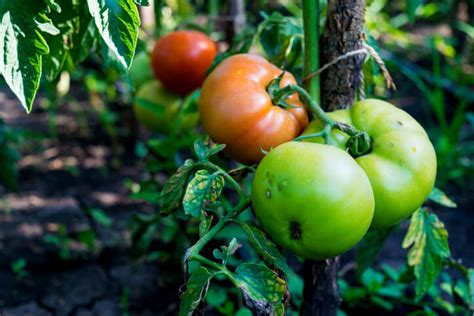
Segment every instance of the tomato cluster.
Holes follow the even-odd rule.
[[[138,90],[135,97],[134,110],[137,120],[147,129],[155,132],[166,133],[184,131],[191,129],[198,123],[198,113],[183,113],[184,96],[201,87],[208,69],[217,53],[217,46],[208,36],[201,32],[181,30],[169,33],[156,41],[151,57],[146,52],[138,53],[132,64],[129,74],[134,87]]]
[[[307,127],[308,115],[297,94],[288,97],[284,106],[274,104],[267,88],[283,72],[260,56],[242,54],[227,58],[209,75],[204,83],[199,106],[202,125],[214,141],[226,144],[227,153],[236,160],[247,164],[258,163],[252,189],[253,208],[262,227],[277,244],[305,258],[322,259],[336,256],[348,250],[361,240],[368,230],[386,228],[399,222],[418,209],[432,190],[436,175],[436,154],[424,129],[407,113],[384,101],[369,99],[356,103],[352,108],[328,113],[329,118],[366,133],[370,150],[352,158],[347,149],[354,140],[340,129],[332,129],[325,139],[318,137],[309,138],[304,142],[290,141],[301,134],[308,135],[324,131],[328,124],[316,117]],[[295,84],[295,78],[286,72],[280,82],[280,88]]]

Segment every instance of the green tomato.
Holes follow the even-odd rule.
[[[142,86],[146,83],[155,79],[151,67],[150,56],[144,51],[137,54],[134,58],[130,68],[129,73],[134,88],[138,90]]]
[[[436,176],[436,156],[433,146],[421,125],[407,113],[385,101],[371,99],[367,99],[355,104],[351,109],[335,111],[327,114],[336,121],[347,123],[367,132],[372,140],[372,149],[369,153],[356,158],[356,162],[364,169],[371,183],[375,199],[375,211],[372,228],[376,229],[392,226],[410,215],[420,207],[433,188]],[[330,144],[345,150],[349,136],[337,130],[333,130],[330,139]],[[322,129],[322,123],[318,120],[313,120],[303,134],[316,133]],[[314,138],[307,141],[323,143],[322,138]]]
[[[189,130],[197,125],[198,117],[197,112],[191,113],[183,111],[182,112],[184,101],[180,96],[165,90],[159,81],[155,80],[146,83],[142,86],[135,97],[134,113],[137,119],[145,128],[153,132],[168,134],[173,132],[177,133]]]
[[[374,211],[374,197],[368,178],[360,166],[344,151],[332,146],[298,142],[291,142],[280,145],[263,158],[256,171],[252,189],[253,208],[261,225],[275,243],[305,258],[322,259],[339,255],[354,246],[366,233],[371,223]]]

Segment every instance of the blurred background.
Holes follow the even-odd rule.
[[[148,226],[141,225],[138,215],[154,214],[156,201],[163,183],[190,154],[193,141],[203,133],[195,124],[185,131],[166,133],[153,133],[145,130],[136,120],[133,106],[139,87],[152,77],[147,58],[156,38],[177,28],[202,30],[218,42],[222,52],[233,42],[255,32],[262,21],[267,21],[277,14],[290,17],[293,24],[279,25],[277,34],[268,21],[269,34],[282,37],[293,28],[301,28],[301,10],[299,1],[246,1],[162,0],[154,2],[154,7],[141,7],[142,26],[135,60],[131,70],[125,73],[103,62],[98,47],[80,66],[66,68],[54,82],[43,81],[32,112],[28,115],[0,77],[0,315],[173,315],[177,313],[179,288],[182,283],[181,260],[185,249],[196,239],[197,226],[170,216]],[[396,92],[386,89],[383,76],[376,64],[369,59],[364,66],[366,96],[387,99],[412,114],[426,129],[436,149],[438,160],[437,186],[457,203],[457,209],[437,208],[436,213],[447,227],[453,257],[461,259],[466,266],[474,266],[473,170],[474,165],[474,3],[469,0],[424,1],[420,0],[366,0],[366,40],[382,57],[397,86]],[[457,281],[457,272],[443,272],[439,282],[422,302],[413,302],[413,287],[402,279],[406,276],[406,251],[401,246],[408,223],[403,223],[387,240],[376,263],[359,278],[354,276],[354,256],[351,252],[342,258],[341,269],[342,315],[381,315],[452,315],[465,313],[467,284]],[[223,282],[210,288],[204,313],[214,315],[249,315],[236,291]],[[280,59],[280,66],[289,67],[298,75],[298,60],[302,54],[293,49],[293,55]],[[186,115],[197,115],[196,94],[181,99]],[[301,302],[301,277],[295,275],[292,304],[295,311]],[[290,256],[290,261],[296,272],[301,272],[301,262]],[[265,44],[261,39],[252,49],[265,54]],[[220,238],[242,234],[237,231],[226,230]]]

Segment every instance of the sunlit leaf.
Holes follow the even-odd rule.
[[[38,90],[42,67],[42,59],[44,55],[49,53],[49,48],[44,38],[40,32],[36,21],[44,8],[44,4],[40,1],[14,0],[16,1],[2,1],[0,4],[0,57],[0,73],[4,78],[10,88],[18,98],[20,102],[27,112],[31,111],[33,101]]]
[[[87,0],[89,10],[95,22],[95,24],[103,40],[113,53],[117,61],[123,68],[127,69],[131,64],[134,54],[137,42],[139,25],[140,23],[138,11],[136,5],[133,0]]]
[[[439,189],[435,187],[434,187],[430,194],[429,193],[428,199],[443,206],[452,208],[456,208],[457,204],[453,201],[443,192]]]

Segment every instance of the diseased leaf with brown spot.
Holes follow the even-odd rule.
[[[210,174],[207,170],[198,170],[193,178],[188,185],[183,200],[183,205],[185,213],[196,217],[200,215],[202,211],[210,210],[208,208],[216,203],[221,193],[225,183],[224,177],[219,173]]]
[[[181,297],[181,300],[179,314],[181,316],[191,316],[201,301],[205,296],[209,286],[210,281],[215,274],[210,272],[204,267],[199,267],[192,273],[186,285],[186,290]]]
[[[279,278],[277,274],[262,264],[254,263],[242,263],[237,267],[235,277],[244,296],[247,307],[257,314],[266,314],[270,315],[278,313],[281,314],[282,308],[282,302],[283,296],[286,290],[286,283],[283,279]]]
[[[430,213],[426,208],[421,208],[412,215],[410,226],[403,242],[403,248],[410,248],[407,258],[410,266],[414,267],[414,271],[417,282],[415,287],[416,295],[416,300],[420,300],[434,283],[444,265],[444,259],[450,257],[450,251],[448,241],[448,233],[443,224],[434,213]]]

